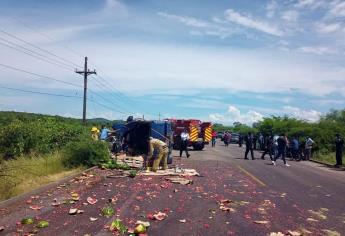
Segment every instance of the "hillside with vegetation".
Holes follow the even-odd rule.
[[[66,118],[62,117],[28,113],[8,112],[0,112],[0,201],[24,192],[29,191],[33,188],[42,185],[92,166],[103,160],[106,161],[109,157],[109,153],[106,145],[101,142],[94,142],[90,136],[90,130],[92,125],[100,126],[99,122],[103,122],[106,120],[93,120],[88,126],[84,127],[79,119]]]

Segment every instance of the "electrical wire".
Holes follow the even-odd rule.
[[[53,78],[48,76],[42,75],[32,72],[26,70],[11,66],[0,63],[0,66],[8,69],[18,71],[24,73],[44,79],[58,82],[69,85],[76,87],[83,88],[83,87],[84,86],[69,82],[68,82]]]
[[[54,59],[49,58],[42,54],[32,50],[24,47],[18,44],[12,42],[8,40],[1,37],[0,36],[0,40],[4,41],[9,44],[15,47],[20,48],[23,50],[27,51],[36,55],[52,62],[53,63],[58,64],[67,68],[71,68],[73,69],[75,68],[71,66],[67,64],[66,64]]]
[[[19,49],[17,48],[2,42],[0,42],[0,44],[1,44],[8,47],[12,49],[28,55],[34,57],[35,57],[35,58],[48,63],[51,64],[55,65],[61,68],[65,69],[69,71],[71,71],[71,69],[56,63],[54,63],[43,58],[37,56],[33,54],[27,52],[21,49]]]
[[[117,106],[121,106],[122,109],[129,113],[134,113],[132,112],[125,107],[120,104],[116,104],[112,101],[106,98],[103,98],[106,100],[111,103],[116,105]],[[103,91],[107,91],[103,88],[105,87],[100,86],[97,84],[95,84],[97,87]],[[118,97],[112,97],[116,100],[122,103],[121,99],[116,98]],[[111,92],[110,95],[113,95]]]
[[[0,88],[14,91],[18,91],[28,93],[44,95],[60,97],[73,98],[79,98],[79,99],[83,97],[72,95],[66,95],[53,93],[43,92],[28,90],[21,89],[10,87],[0,85]]]
[[[25,27],[33,32],[34,32],[39,35],[40,35],[45,38],[53,42],[58,44],[69,52],[77,56],[84,58],[85,56],[76,51],[70,47],[66,45],[61,44],[60,42],[52,37],[39,31],[33,27],[28,25],[20,19],[18,17],[12,16],[11,18]],[[71,61],[67,60],[65,60],[77,66],[78,68],[78,65]]]
[[[0,85],[0,88],[3,89],[7,89],[7,90],[23,92],[27,93],[43,95],[52,96],[70,98],[74,98],[81,99],[84,97],[72,95],[68,95],[52,93],[36,91],[23,89],[16,88]],[[101,106],[110,110],[115,110],[120,113],[125,115],[129,115],[128,114],[116,109],[109,107],[106,105],[96,101],[96,100],[88,98],[87,100]]]
[[[6,35],[13,38],[17,39],[17,40],[22,42],[28,45],[41,51],[46,53],[59,59],[64,63],[65,63],[65,61],[69,62],[75,66],[77,66],[78,67],[79,65],[66,59],[59,56],[54,53],[51,52],[38,46],[23,39],[2,29],[0,29],[0,33],[1,32]]]
[[[68,62],[78,67],[80,66],[75,63],[67,59],[61,57],[49,51],[38,46],[23,39],[4,30],[0,29],[0,33],[1,32],[6,35],[24,43],[32,47],[48,54],[63,61],[62,64],[69,68],[74,67],[64,62]],[[96,75],[100,80],[95,81],[102,85],[104,91],[104,87],[109,87],[113,89],[111,94],[119,101],[122,103],[132,103],[132,105],[137,104],[133,100],[116,88],[110,83],[100,75]],[[57,43],[59,42],[55,39],[34,29],[33,27],[29,26],[22,21],[15,17],[17,22],[21,23],[25,27],[50,40]],[[85,57],[83,55],[69,47],[62,45],[59,43],[61,47],[65,48],[69,52],[81,57]],[[29,55],[37,58],[46,62],[49,60],[53,60],[59,63],[61,62],[51,58],[45,57],[45,59],[39,58],[36,56],[26,52],[21,51],[22,52]],[[103,71],[96,65],[98,71],[104,72],[103,74],[110,78],[110,77],[106,75],[104,71]],[[14,48],[9,45],[4,45],[14,49],[20,52],[19,48]],[[43,55],[26,48],[24,49],[35,53],[36,54]],[[106,99],[102,96],[98,95],[99,97],[103,97],[103,100],[110,101],[109,99]],[[67,85],[71,83],[65,82]],[[112,111],[115,108],[111,108]],[[91,63],[96,64],[91,61]],[[94,91],[93,93],[97,95]],[[64,66],[63,68],[67,69]],[[127,113],[131,114],[132,112]],[[52,64],[52,62],[48,62],[50,63]],[[99,81],[102,80],[103,82]],[[119,106],[119,104],[116,105]],[[82,86],[77,86],[80,87]],[[112,103],[114,102],[109,102]]]
[[[104,87],[108,87],[110,86],[114,91],[113,93],[118,99],[119,100],[124,103],[126,102],[130,102],[134,106],[135,103],[127,96],[125,95],[120,91],[114,87],[105,79],[102,76],[98,75],[99,78],[109,85]],[[18,22],[25,27],[49,40],[54,42],[58,42],[57,40],[43,33],[38,31],[32,27],[28,25],[21,20],[17,17],[11,17],[17,22]],[[59,44],[68,51],[78,56],[84,57],[83,55],[69,47]],[[49,52],[50,54],[58,57],[59,58],[65,60],[63,61],[68,61],[77,66],[79,66],[78,65],[68,60],[62,58],[54,54],[52,54]],[[97,69],[100,71],[107,76],[104,71],[100,70],[102,69]],[[13,36],[15,36],[7,32],[3,32],[6,33],[8,35]],[[30,44],[31,45],[36,47],[40,49],[42,49],[34,45]],[[23,41],[27,43],[29,43],[24,40]],[[90,62],[94,64],[96,64],[91,61]],[[122,99],[122,98],[125,100],[124,102]]]

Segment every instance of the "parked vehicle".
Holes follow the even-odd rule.
[[[231,136],[230,143],[237,143],[238,145],[239,141],[239,134],[237,133],[231,133]]]
[[[190,119],[188,120],[175,120],[173,119],[169,121],[171,121],[173,125],[173,144],[174,142],[173,148],[175,149],[179,149],[181,144],[181,140],[180,136],[182,132],[186,129],[186,130],[189,134],[190,138],[188,145],[188,146],[192,146],[194,150],[202,150],[206,144],[207,146],[212,139],[212,123],[210,122],[202,122],[199,120]]]
[[[217,138],[220,139],[222,139],[224,135],[224,132],[218,132],[217,134]]]

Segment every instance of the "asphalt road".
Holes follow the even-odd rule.
[[[309,162],[289,162],[290,167],[284,166],[281,160],[277,160],[277,166],[272,166],[269,160],[243,160],[244,149],[234,145],[226,147],[220,143],[214,148],[208,147],[203,151],[192,151],[190,159],[174,157],[174,164],[184,168],[195,168],[201,176],[191,178],[193,185],[172,184],[161,177],[138,176],[134,178],[105,178],[106,171],[97,169],[80,179],[73,179],[57,186],[45,188],[34,194],[28,194],[15,200],[0,205],[0,225],[3,229],[0,235],[26,235],[33,233],[40,235],[112,235],[117,233],[109,230],[109,226],[114,219],[121,219],[127,227],[134,228],[136,220],[149,221],[151,225],[148,230],[148,235],[262,235],[268,235],[272,232],[282,232],[288,236],[290,230],[306,235],[345,235],[345,171],[340,171]],[[35,222],[46,219],[49,223],[49,227],[39,230],[33,225],[21,225],[20,220],[27,216],[35,217]],[[61,202],[71,197],[71,192],[78,193],[80,200],[73,203],[51,206],[55,202]],[[108,218],[100,215],[100,209],[108,205],[115,209],[115,216]],[[146,215],[164,211],[168,216],[162,221],[149,220]],[[68,215],[70,208],[77,208],[84,211],[81,215]],[[98,200],[95,205],[86,204],[87,196]],[[224,205],[224,210],[220,209],[220,201],[229,199]],[[98,218],[92,222],[89,217]],[[258,158],[261,153],[254,153]],[[42,207],[39,211],[35,206]],[[111,204],[108,199],[113,199]]]

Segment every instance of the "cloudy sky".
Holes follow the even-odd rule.
[[[306,120],[314,121],[331,109],[345,108],[345,1],[339,0],[220,0],[216,1],[150,0],[87,0],[83,1],[71,0],[58,1],[48,0],[1,0],[0,5],[0,109],[44,113],[80,117],[82,112],[82,77],[74,72],[76,68],[83,69],[83,56],[88,56],[90,69],[96,69],[98,75],[89,77],[88,117],[123,118],[129,114],[154,119],[160,117],[195,118],[228,124],[237,121],[249,124],[270,115],[287,115]]]

